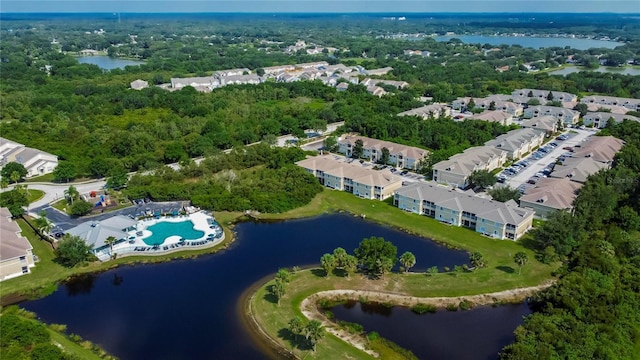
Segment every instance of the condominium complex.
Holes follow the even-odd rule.
[[[539,181],[534,188],[530,188],[526,190],[524,195],[519,199],[521,208],[531,209],[535,211],[536,216],[544,218],[556,211],[567,211],[572,209],[574,200],[576,199],[578,191],[583,185],[566,177],[564,178],[544,178]]]
[[[470,185],[468,179],[471,174],[475,171],[483,170],[490,171],[501,167],[507,160],[507,151],[490,146],[480,146],[467,149],[462,153],[457,154],[444,161],[442,161],[433,165],[433,180],[442,183],[447,183],[462,188],[466,188]]]
[[[577,95],[565,92],[555,91],[536,89],[518,89],[513,91],[511,95],[514,97],[527,97],[533,99],[538,99],[543,105],[547,101],[553,101],[566,102],[577,101]],[[548,95],[551,94],[551,96]]]
[[[329,188],[348,192],[360,197],[368,199],[383,200],[393,195],[393,192],[402,186],[402,179],[392,174],[389,169],[381,170],[374,170],[356,160],[349,159],[347,163],[344,158],[333,155],[321,155],[323,156],[310,157],[295,164],[305,169],[319,180],[321,184]]]
[[[584,115],[583,118],[583,124],[586,126],[592,126],[600,129],[605,128],[610,119],[615,123],[619,123],[625,120],[636,121],[637,123],[640,119],[637,117],[629,115],[612,113],[606,112],[592,112]]]
[[[640,99],[626,98],[617,97],[609,96],[593,95],[583,97],[580,101],[581,103],[590,104],[621,106],[634,111],[640,111]]]
[[[431,217],[443,222],[453,225],[466,227],[493,238],[514,240],[519,238],[531,227],[534,216],[534,211],[528,209],[518,208],[514,201],[503,203],[478,197],[460,192],[432,183],[414,183],[403,187],[394,193],[394,205],[403,210]]]
[[[548,106],[530,106],[524,110],[524,118],[533,118],[545,116],[549,116],[553,117],[567,125],[572,125],[578,123],[580,114],[579,112],[574,110],[568,109],[562,107]]]
[[[387,149],[389,153],[387,164],[402,168],[415,170],[419,168],[421,162],[429,153],[427,150],[411,146],[359,136],[352,134],[346,134],[338,139],[339,152],[344,154],[348,157],[352,157],[358,140],[362,141],[362,153],[360,157],[368,159],[374,162],[378,162],[382,160],[384,151],[383,149]]]
[[[0,281],[30,273],[30,269],[35,266],[35,261],[31,245],[27,239],[21,235],[21,230],[17,223],[12,219],[11,214],[8,209],[4,207],[0,209]]]
[[[546,132],[531,128],[523,128],[510,131],[491,140],[485,143],[486,146],[492,146],[507,152],[507,157],[512,160],[518,160],[538,147],[544,142]]]

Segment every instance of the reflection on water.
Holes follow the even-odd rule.
[[[424,271],[431,266],[446,267],[468,263],[469,259],[467,252],[448,249],[433,242],[352,216],[334,214],[312,218],[271,223],[243,223],[236,226],[237,241],[226,250],[217,254],[165,263],[119,267],[103,273],[79,278],[65,285],[48,297],[23,303],[22,307],[35,312],[44,322],[66,324],[69,331],[98,344],[112,354],[122,359],[259,359],[267,357],[256,346],[238,318],[237,305],[244,290],[280,268],[318,264],[321,256],[341,246],[351,253],[364,237],[381,236],[398,246],[398,252],[411,251],[418,258],[414,271]]]
[[[359,324],[363,326],[366,332],[376,331],[382,336],[413,352],[419,359],[442,360],[457,359],[461,360],[496,359],[500,349],[514,341],[513,331],[522,323],[523,317],[530,314],[531,310],[526,303],[493,307],[483,306],[472,310],[451,312],[445,310],[419,315],[406,308],[400,307],[388,307],[382,304],[349,302],[331,309],[335,319]]]

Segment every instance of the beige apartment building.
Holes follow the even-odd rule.
[[[30,269],[34,267],[35,263],[32,246],[26,238],[21,235],[21,230],[17,223],[12,219],[11,214],[7,208],[0,208],[0,281],[16,277],[30,273]]]
[[[392,174],[389,169],[381,170],[373,170],[370,166],[365,166],[356,160],[349,162],[345,162],[345,159],[334,155],[322,155],[305,159],[295,163],[317,178],[321,184],[329,188],[348,192],[362,198],[368,199],[383,200],[393,195],[394,191],[398,189],[402,186],[402,179]]]

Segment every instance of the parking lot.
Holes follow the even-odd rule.
[[[533,184],[526,183],[537,174],[543,173],[545,169],[549,169],[549,164],[554,164],[559,157],[569,152],[566,148],[570,147],[572,148],[585,140],[595,132],[589,130],[571,129],[571,132],[567,131],[563,135],[567,136],[567,140],[559,140],[555,138],[547,142],[543,147],[548,150],[547,153],[540,152],[535,152],[526,158],[515,163],[528,162],[528,165],[519,169],[514,175],[508,175],[503,172],[499,175],[507,175],[504,184],[508,185],[513,188],[519,188],[522,192],[526,188],[536,186]],[[534,158],[536,153],[543,156],[538,159]],[[552,143],[558,144],[554,147],[548,144]],[[548,170],[546,174],[539,177],[545,177],[549,172]]]

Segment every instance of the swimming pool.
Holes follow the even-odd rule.
[[[152,233],[149,237],[143,238],[144,243],[151,246],[156,245],[160,245],[164,243],[165,239],[171,236],[179,236],[186,240],[197,240],[203,238],[205,234],[203,231],[195,230],[193,222],[189,220],[178,222],[172,222],[162,221],[150,226],[146,229]]]

